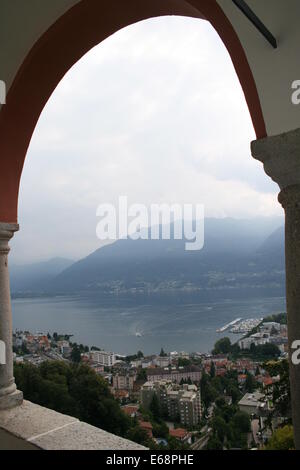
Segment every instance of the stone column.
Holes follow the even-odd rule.
[[[0,223],[0,344],[1,348],[0,367],[0,409],[5,409],[14,407],[22,403],[23,396],[22,392],[18,391],[16,388],[13,372],[12,328],[12,317],[10,293],[9,275],[8,266],[8,254],[10,250],[8,243],[18,229],[19,228],[17,224]]]
[[[285,240],[286,262],[286,292],[288,323],[289,356],[293,423],[296,449],[300,451],[300,361],[295,361],[296,351],[300,349],[300,129],[284,134],[252,142],[252,153],[253,157],[263,162],[266,173],[278,184],[281,190],[278,198],[285,211]]]

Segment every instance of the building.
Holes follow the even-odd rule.
[[[136,378],[136,374],[132,374],[130,373],[122,374],[118,373],[113,376],[113,388],[116,390],[125,390],[132,391],[134,387],[134,385]]]
[[[171,360],[170,356],[163,357],[159,356],[157,356],[153,361],[156,366],[160,368],[163,368],[167,367],[171,364]]]
[[[174,429],[170,429],[169,434],[172,437],[183,443],[191,444],[192,443],[191,438],[191,433],[190,433],[185,429],[181,428],[178,428]]]
[[[165,381],[161,381],[157,382],[146,382],[141,389],[141,403],[144,409],[149,409],[154,396],[156,394],[162,410],[167,414],[169,419],[179,422],[183,425],[189,427],[197,426],[201,419],[201,399],[200,390],[194,385],[189,385],[185,384],[181,386]]]
[[[259,392],[256,392],[252,393],[248,393],[240,400],[238,404],[240,411],[243,411],[250,415],[259,415],[266,409],[267,405],[266,401],[265,400],[265,395]]]
[[[138,416],[139,405],[132,405],[128,404],[130,405],[124,405],[122,408],[123,412],[128,416],[132,418],[134,418]]]
[[[115,353],[111,352],[101,351],[91,351],[90,354],[90,358],[93,362],[97,363],[106,367],[113,367],[116,362],[116,357]]]
[[[185,381],[190,379],[193,382],[200,382],[202,375],[202,371],[200,367],[192,365],[192,366],[177,368],[173,367],[163,368],[147,369],[147,380],[151,382],[155,382],[163,380],[168,381],[174,382],[179,384],[183,380]]]

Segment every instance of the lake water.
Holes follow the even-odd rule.
[[[147,354],[158,353],[162,346],[166,351],[208,352],[220,337],[229,336],[233,341],[237,341],[239,337],[228,333],[216,334],[216,329],[221,327],[239,317],[244,318],[258,318],[274,313],[285,311],[285,301],[284,297],[266,298],[253,298],[246,300],[237,300],[227,299],[214,302],[195,302],[187,303],[183,301],[169,300],[149,297],[138,302],[134,299],[105,299],[94,296],[80,297],[70,296],[64,297],[13,299],[12,303],[13,307],[13,328],[35,332],[55,332],[74,335],[73,341],[92,346],[92,345],[121,354],[133,354],[140,350]],[[140,332],[143,336],[137,337],[136,332]]]

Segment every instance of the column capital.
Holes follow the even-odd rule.
[[[284,209],[293,208],[300,208],[300,184],[296,185],[289,186],[283,189],[280,193],[278,197],[278,202],[282,205]]]
[[[258,140],[252,142],[251,146],[252,156],[263,163],[265,171],[279,186],[282,191],[287,187],[300,185],[300,128],[289,132],[275,136],[268,137]]]
[[[8,254],[10,249],[9,248],[8,244],[10,240],[19,229],[19,225],[14,223],[1,223],[0,221],[0,254]]]

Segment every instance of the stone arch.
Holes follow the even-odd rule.
[[[0,111],[0,154],[2,158],[0,178],[0,221],[12,223],[17,221],[17,213],[19,185],[25,158],[30,141],[41,112],[56,87],[66,73],[85,53],[117,31],[139,21],[159,16],[176,15],[205,19],[211,23],[223,41],[230,55],[244,92],[257,137],[262,138],[267,135],[266,128],[255,81],[240,41],[234,29],[218,4],[216,0],[144,0],[114,0],[114,2],[101,2],[97,0],[81,0],[57,20],[37,41],[23,62],[8,92],[7,103]]]

